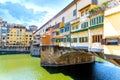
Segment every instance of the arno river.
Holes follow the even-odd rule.
[[[83,64],[74,66],[58,67],[41,67],[40,64],[40,59],[38,58],[32,57],[28,54],[20,54],[18,55],[1,55],[0,58],[0,80],[120,80],[120,68],[114,65],[107,62],[101,63],[95,62],[97,63],[87,64]]]

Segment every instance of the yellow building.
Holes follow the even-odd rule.
[[[20,25],[14,25],[13,27],[9,28],[9,30],[7,34],[7,46],[15,46],[13,47],[18,46],[22,46],[26,45],[26,28],[24,26]]]
[[[26,27],[21,25],[17,25],[19,24],[15,25],[11,26],[13,27],[8,28],[7,39],[7,43],[6,43],[8,47],[24,47],[22,48],[26,47],[30,47],[30,46],[32,43],[32,38],[33,36],[32,31],[26,30]]]
[[[110,8],[105,11],[105,15],[104,26],[104,42],[103,40],[104,48],[104,52],[107,58],[108,57],[115,57],[116,55],[116,58],[119,58],[120,54],[120,4],[119,6],[120,3],[119,3],[112,5]]]
[[[33,39],[33,35],[32,31],[26,30],[26,44],[25,42],[26,46],[30,46],[32,43]]]
[[[73,20],[75,21],[71,23],[71,36],[72,40],[71,47],[81,49],[85,49],[91,51],[96,51],[98,52],[102,49],[100,45],[99,47],[95,45],[99,45],[101,42],[99,41],[103,40],[101,38],[102,37],[98,38],[99,36],[96,35],[100,35],[102,35],[102,31],[103,29],[101,28],[103,23],[102,16],[100,13],[93,15],[95,16],[91,15],[90,10],[97,7],[97,5],[93,4],[89,4],[91,5],[86,5],[86,6],[79,10],[80,18],[79,18],[75,20]],[[96,39],[101,39],[102,40],[99,40],[93,40]],[[99,26],[101,27],[98,27]]]

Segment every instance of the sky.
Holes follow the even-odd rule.
[[[36,26],[40,27],[44,24],[50,19],[54,16],[65,7],[74,0],[0,0],[0,17],[1,17],[9,23],[11,23],[22,24],[26,26],[33,25],[38,25]]]

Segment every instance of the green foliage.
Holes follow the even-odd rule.
[[[102,11],[106,9],[108,4],[108,0],[107,2],[105,2],[101,5],[93,8],[90,10],[90,14],[93,14],[97,12],[95,11]]]

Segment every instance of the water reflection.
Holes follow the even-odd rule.
[[[51,67],[44,67],[46,70],[52,74],[60,73],[60,72],[66,75],[70,76],[75,80],[120,80],[120,76],[119,78],[120,72],[120,68],[114,65],[107,62],[103,63],[99,63],[95,62],[97,63],[84,64],[72,66],[60,67],[53,67],[55,68]]]
[[[120,68],[114,65],[107,62],[103,63],[95,63],[83,64],[71,66],[57,67],[44,67],[40,66],[40,58],[31,57],[29,54],[22,54],[18,55],[8,55],[0,56],[0,80],[120,80]]]

